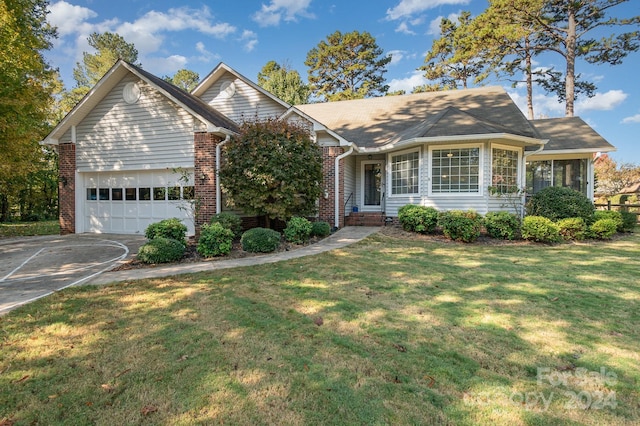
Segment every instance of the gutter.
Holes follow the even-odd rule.
[[[231,135],[227,132],[225,139],[220,143],[216,147],[216,162],[215,166],[216,184],[216,214],[221,213],[221,187],[219,177],[220,162],[221,152],[221,147],[227,143],[230,139]]]
[[[344,158],[352,154],[354,150],[353,144],[350,144],[349,150],[335,158],[334,173],[334,225],[335,229],[339,229],[339,215],[340,213],[339,208],[341,203],[339,189],[340,178],[339,171],[339,162]]]

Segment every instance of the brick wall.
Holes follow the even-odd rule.
[[[199,212],[195,219],[196,235],[199,235],[199,230],[201,225],[209,222],[210,218],[216,213],[216,172],[215,168],[216,160],[216,146],[224,139],[212,133],[199,132],[194,134],[194,147],[195,153],[194,176],[195,195],[196,199],[199,203]],[[201,179],[204,175],[205,179]]]
[[[74,143],[63,143],[58,146],[59,160],[59,180],[58,184],[59,196],[59,214],[60,232],[62,235],[75,233],[75,187],[76,155]]]
[[[343,149],[339,147],[322,147],[323,167],[323,176],[324,174],[323,189],[327,190],[328,194],[328,198],[321,197],[319,203],[319,219],[327,222],[333,227],[335,223],[335,159],[343,153]],[[344,160],[341,160],[339,166],[339,202],[339,227],[344,227],[344,206],[342,201],[344,198]]]

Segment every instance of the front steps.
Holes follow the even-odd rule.
[[[384,212],[351,212],[350,215],[345,218],[345,225],[348,226],[384,226],[386,217]]]

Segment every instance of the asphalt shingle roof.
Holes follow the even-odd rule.
[[[531,121],[532,125],[536,128],[541,137],[549,140],[543,151],[566,150],[608,151],[615,150],[613,146],[579,117],[561,117],[563,118],[540,119]]]

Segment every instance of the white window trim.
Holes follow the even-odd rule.
[[[485,148],[483,144],[455,144],[453,145],[434,145],[429,147],[427,163],[428,161],[428,196],[435,198],[466,197],[484,197],[484,175],[485,167],[484,158]],[[433,162],[433,150],[461,149],[463,148],[479,148],[479,168],[478,177],[479,187],[478,192],[432,192],[432,178],[433,170],[432,166]]]
[[[423,167],[423,161],[421,149],[420,147],[389,153],[386,168],[386,174],[388,185],[386,185],[388,198],[403,198],[420,195],[422,190],[422,184],[421,179]],[[411,153],[418,153],[418,191],[414,193],[397,194],[393,194],[393,186],[392,173],[393,157]]]
[[[524,188],[527,184],[523,180],[524,171],[525,171],[527,167],[523,168],[523,151],[521,147],[517,147],[501,144],[495,143],[490,144],[490,159],[489,163],[490,167],[490,187],[493,183],[493,148],[519,152],[518,153],[516,176],[516,186],[520,189]],[[494,194],[492,195],[489,191],[489,196],[497,197],[501,196],[498,194]]]
[[[382,211],[383,196],[385,188],[385,180],[386,176],[385,169],[385,163],[384,159],[374,160],[367,160],[361,160],[360,173],[360,201],[361,211]],[[365,165],[370,164],[377,164],[381,164],[381,171],[382,177],[380,193],[381,199],[381,205],[365,205],[364,200],[365,202],[365,172]]]

